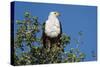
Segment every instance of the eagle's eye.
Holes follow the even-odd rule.
[[[53,13],[56,14],[56,13],[57,12]]]

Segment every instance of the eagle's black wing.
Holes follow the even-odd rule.
[[[61,37],[62,33],[62,25],[60,21],[60,32],[59,37]]]
[[[42,39],[43,47],[46,48],[50,48],[50,37],[48,37],[45,33],[45,23],[44,21],[42,28],[43,29],[42,34]]]
[[[61,47],[61,41],[62,31],[62,27],[61,22],[59,22],[60,24],[60,34],[54,39],[56,40],[55,43],[59,46],[57,47]]]
[[[45,29],[45,21],[42,26],[42,39],[41,37],[44,48],[46,48],[45,39],[46,41]]]

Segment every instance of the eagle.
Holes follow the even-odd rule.
[[[60,47],[61,41],[62,27],[62,26],[58,18],[59,15],[60,17],[60,13],[56,11],[52,11],[54,12],[50,12],[48,18],[43,24],[43,31],[42,35],[43,43],[44,48],[50,48],[55,44],[59,47]]]

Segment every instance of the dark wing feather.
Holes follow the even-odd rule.
[[[43,31],[42,34],[42,40],[44,48],[46,48],[46,43],[45,39],[46,41],[45,29],[45,21],[42,26]]]
[[[60,34],[62,34],[62,25],[60,21]]]
[[[61,46],[61,42],[62,30],[62,26],[60,21],[60,33],[57,38],[57,43],[59,44],[57,44],[60,48]]]
[[[51,38],[46,35],[45,32],[45,21],[43,24],[43,30],[42,37],[43,47],[46,48],[50,48],[51,46]]]

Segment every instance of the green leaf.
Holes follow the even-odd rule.
[[[83,35],[83,32],[81,31],[77,33],[81,36]]]
[[[29,12],[25,12],[24,15],[26,18],[30,18],[30,13]]]
[[[85,58],[85,54],[84,53],[80,53],[79,56],[81,59]]]
[[[37,16],[33,16],[33,20],[38,20],[38,17]]]
[[[22,24],[23,23],[19,20],[16,20],[17,25],[18,24]]]

